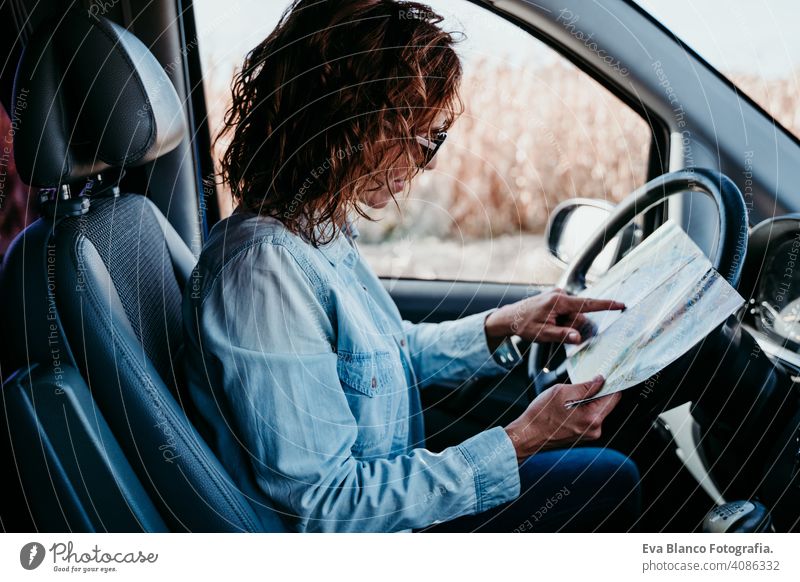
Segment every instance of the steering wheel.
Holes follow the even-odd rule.
[[[725,174],[709,169],[698,168],[668,173],[657,177],[635,191],[616,206],[604,224],[593,234],[588,242],[568,266],[558,285],[567,292],[573,294],[580,292],[586,287],[586,275],[593,262],[607,244],[634,218],[674,194],[691,191],[703,193],[715,202],[719,219],[715,254],[710,259],[715,269],[735,288],[739,283],[747,247],[748,233],[748,218],[744,199],[738,187]],[[528,360],[528,374],[531,381],[529,397],[534,398],[552,385],[568,381],[565,362],[566,356],[562,344],[532,344]],[[666,367],[675,371],[687,369],[687,356],[691,356],[691,351]],[[630,389],[630,393],[642,393]]]

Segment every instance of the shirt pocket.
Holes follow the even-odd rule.
[[[392,385],[395,376],[389,372],[392,366],[391,355],[385,351],[358,352],[338,351],[337,372],[351,411],[357,423],[358,436],[352,448],[354,452],[376,454],[381,451],[375,449],[389,448],[388,440],[392,402],[398,387]]]

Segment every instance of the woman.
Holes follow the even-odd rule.
[[[616,452],[590,448],[543,452],[599,437],[602,420],[618,402],[618,394],[569,410],[564,403],[596,393],[603,382],[556,386],[535,400],[522,417],[505,427],[494,427],[438,454],[425,449],[419,391],[429,384],[506,373],[491,353],[513,332],[529,340],[579,342],[584,312],[623,308],[613,301],[581,300],[554,291],[491,311],[436,325],[404,322],[388,294],[358,252],[353,216],[390,203],[423,168],[432,168],[447,131],[461,111],[458,93],[461,69],[451,35],[438,28],[442,19],[423,4],[385,0],[299,0],[288,10],[273,33],[249,53],[233,84],[233,103],[226,116],[227,145],[221,171],[239,205],[232,216],[213,227],[185,298],[189,386],[210,443],[240,486],[251,495],[265,521],[278,512],[284,525],[296,531],[392,531],[418,529],[485,530],[628,529],[638,513],[638,476],[634,464]]]

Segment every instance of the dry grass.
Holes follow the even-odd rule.
[[[506,234],[542,232],[553,207],[564,200],[577,197],[600,198],[617,202],[645,179],[650,131],[644,121],[595,82],[573,67],[563,64],[524,69],[492,66],[482,63],[470,70],[462,88],[466,111],[451,132],[435,170],[420,177],[408,202],[402,205],[407,225],[401,225],[396,212],[385,212],[383,232],[374,234],[378,239],[388,230],[406,234],[412,229],[446,238],[488,238]],[[372,239],[374,229],[367,228]]]
[[[786,78],[778,79],[765,79],[758,75],[731,75],[731,79],[740,89],[768,112],[791,133],[800,138],[800,68],[790,72]]]

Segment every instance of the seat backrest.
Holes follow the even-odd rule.
[[[87,216],[68,217],[59,223],[56,231],[59,247],[73,247],[75,264],[92,265],[95,251],[101,263],[93,266],[106,270],[120,303],[123,313],[108,313],[117,318],[116,324],[120,326],[130,325],[130,331],[140,345],[139,352],[148,359],[159,376],[174,391],[181,384],[182,366],[177,359],[183,345],[181,306],[183,286],[193,266],[194,257],[183,242],[168,226],[159,210],[145,197],[133,194],[94,200]],[[84,272],[84,282],[76,282],[85,302],[92,289],[87,286],[92,274]],[[61,311],[71,314],[75,311],[66,303]],[[65,323],[70,320],[66,314],[62,319]]]
[[[53,368],[65,361],[80,370],[98,406],[134,470],[165,522],[174,531],[259,531],[283,528],[279,519],[264,525],[191,422],[181,392],[183,334],[181,316],[182,292],[196,259],[159,211],[148,199],[136,193],[92,198],[88,213],[52,221],[42,219],[21,234],[8,251],[0,280],[0,306],[13,338],[27,338],[4,355],[4,368],[37,364]],[[38,31],[24,53],[16,76],[15,95],[25,87],[28,94],[38,96],[26,108],[14,140],[17,162],[30,183],[58,188],[65,183],[77,184],[103,167],[118,168],[144,163],[173,148],[185,134],[182,108],[169,79],[145,46],[126,30],[102,18],[96,19],[80,11],[65,18],[57,28],[47,27]],[[43,135],[58,135],[40,148]],[[37,156],[47,156],[40,174]],[[95,95],[95,86],[101,87],[105,100]],[[86,94],[92,94],[91,107],[86,107]],[[62,82],[53,84],[54,73]]]

